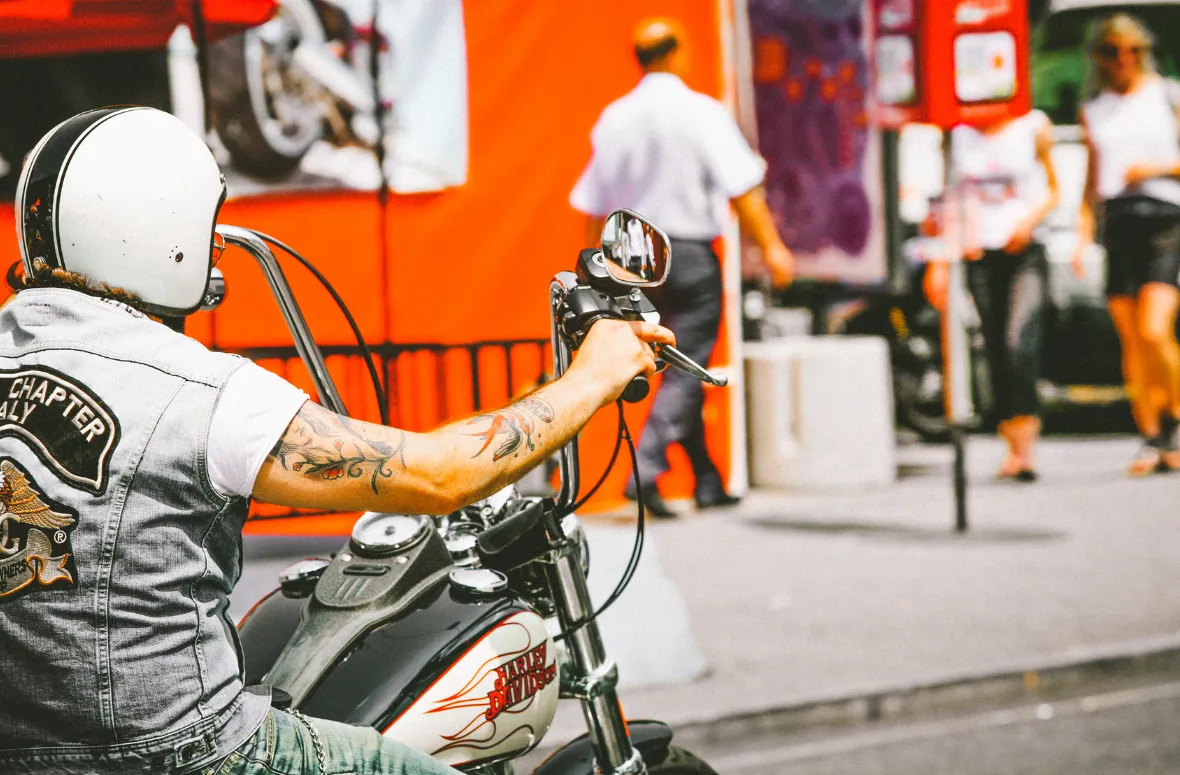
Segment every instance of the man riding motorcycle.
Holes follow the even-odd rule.
[[[421,434],[340,417],[312,402],[298,389],[241,357],[210,351],[159,321],[190,314],[202,303],[213,262],[213,229],[225,192],[224,181],[207,147],[170,113],[123,106],[82,113],[56,126],[30,153],[17,188],[17,227],[23,271],[16,297],[0,311],[0,676],[0,773],[443,773],[452,769],[368,730],[271,709],[267,689],[243,687],[242,658],[226,601],[241,571],[241,531],[250,497],[288,506],[441,514],[453,511],[510,484],[566,443],[598,409],[615,400],[635,375],[654,373],[651,342],[672,343],[671,333],[655,325],[604,320],[594,324],[567,375],[509,407]]]

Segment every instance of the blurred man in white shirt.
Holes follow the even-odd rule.
[[[727,109],[713,98],[690,89],[680,78],[689,65],[680,24],[659,18],[641,23],[635,34],[635,53],[645,75],[633,90],[606,107],[591,133],[593,156],[571,193],[571,205],[588,216],[588,245],[598,242],[604,217],[615,208],[628,208],[641,214],[670,235],[674,260],[668,282],[652,297],[664,321],[677,335],[678,347],[697,362],[706,364],[716,341],[721,318],[722,274],[712,243],[721,233],[731,204],[743,230],[761,249],[776,285],[786,285],[793,274],[793,257],[777,233],[761,187],[767,165],[748,145]],[[639,464],[644,500],[653,516],[673,517],[655,487],[656,477],[668,469],[666,447],[679,442],[689,456],[696,480],[695,495],[698,508],[732,505],[738,500],[726,493],[720,474],[707,453],[702,416],[703,388],[697,380],[670,369],[665,374],[640,444]]]

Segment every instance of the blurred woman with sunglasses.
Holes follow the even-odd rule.
[[[1034,453],[1041,426],[1037,381],[1040,372],[1047,279],[1047,261],[1043,245],[1037,240],[1037,230],[1058,203],[1058,183],[1051,156],[1053,140],[1050,121],[1044,113],[1036,109],[1020,117],[999,119],[982,126],[959,125],[951,132],[951,161],[957,185],[973,216],[963,249],[969,287],[980,317],[999,433],[1009,449],[996,477],[1029,483],[1036,480]],[[949,267],[943,260],[929,264],[923,284],[934,307],[945,311]],[[924,227],[929,232],[947,228],[934,219]]]
[[[1085,131],[1089,157],[1086,191],[1080,212],[1080,242],[1074,270],[1080,272],[1082,253],[1095,236],[1095,204],[1103,216],[1103,242],[1107,255],[1106,297],[1122,345],[1124,378],[1134,418],[1146,442],[1129,466],[1128,473],[1135,476],[1180,468],[1180,454],[1176,434],[1180,419],[1180,348],[1174,331],[1180,302],[1180,196],[1180,84],[1157,74],[1151,54],[1152,33],[1137,19],[1121,12],[1097,24],[1091,48],[1091,73],[1096,94],[1082,109],[1081,122]]]

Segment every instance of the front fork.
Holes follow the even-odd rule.
[[[563,631],[568,633],[567,642],[570,659],[561,677],[561,697],[578,699],[581,703],[598,772],[604,775],[646,775],[647,769],[640,752],[633,747],[617,694],[617,665],[606,653],[597,622],[591,621],[571,631],[571,627],[591,616],[594,609],[575,541],[562,540],[545,565],[548,584],[554,593],[558,619]],[[559,454],[561,487],[551,522],[551,535],[563,535],[557,522],[557,514],[566,513],[577,500],[579,485],[578,441],[576,435]],[[559,309],[565,294],[578,280],[570,273],[560,273],[551,286],[553,363],[555,378],[560,378],[569,366],[573,355],[559,329]]]
[[[567,642],[570,659],[561,675],[561,697],[580,700],[599,772],[610,775],[640,775],[647,772],[641,754],[632,745],[616,690],[618,673],[616,664],[606,653],[596,620],[575,629],[568,635]],[[576,547],[565,545],[545,568],[551,589],[555,590],[558,619],[564,631],[593,614],[593,607]]]

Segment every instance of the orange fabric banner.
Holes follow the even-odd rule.
[[[303,191],[238,199],[227,203],[219,220],[268,232],[297,248],[327,275],[348,303],[369,341],[461,343],[549,336],[546,291],[553,273],[572,267],[585,235],[584,220],[568,205],[568,195],[590,154],[589,133],[603,107],[632,88],[641,75],[629,43],[634,26],[649,16],[676,16],[686,27],[692,67],[686,80],[693,88],[719,97],[722,88],[721,45],[716,3],[703,0],[602,0],[593,3],[481,2],[464,2],[469,81],[470,160],[468,184],[434,194],[390,195],[385,223],[375,193]],[[229,349],[290,344],[290,339],[258,269],[230,250],[221,263],[229,284],[228,298],[218,313],[193,316],[188,332],[204,341]],[[287,272],[321,344],[350,344],[353,337],[326,294],[301,268],[290,264]],[[596,481],[614,444],[615,412],[604,410],[585,433],[582,451],[586,487]],[[710,443],[724,472],[729,451],[729,400],[724,390],[709,389],[706,407]],[[369,420],[378,417],[363,371],[346,364],[333,368],[349,406]],[[591,508],[619,506],[628,469],[624,457]],[[677,449],[664,493],[674,496],[691,492],[686,462]],[[628,408],[628,421],[637,439],[650,402]],[[19,257],[13,240],[0,242],[0,261],[5,266]],[[712,362],[728,363],[724,333]],[[12,228],[10,208],[0,209],[0,231]],[[466,382],[445,387],[469,400],[470,388]],[[304,374],[284,373],[299,385],[307,385]],[[495,363],[481,363],[481,369],[495,370]]]

